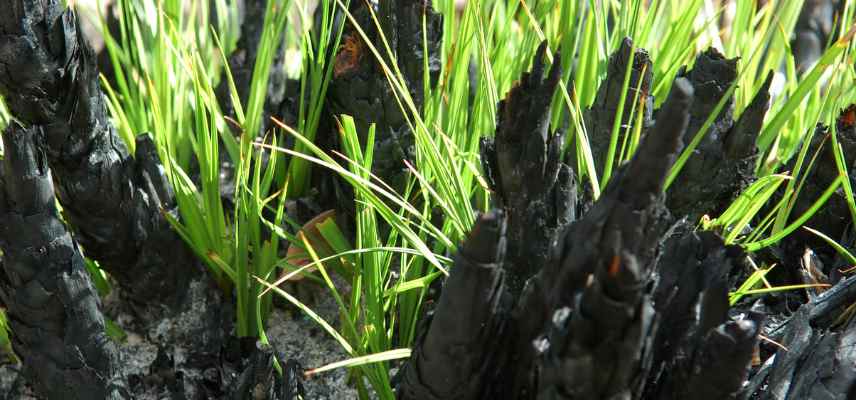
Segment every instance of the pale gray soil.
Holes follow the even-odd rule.
[[[20,365],[4,365],[0,367],[0,399],[5,400],[34,400],[38,399],[32,392],[31,388],[26,384],[23,378],[19,378]]]
[[[267,334],[277,353],[289,358],[298,360],[304,368],[316,368],[330,363],[347,359],[347,355],[336,341],[313,321],[297,311],[285,311],[276,308],[270,317]],[[157,355],[157,346],[139,334],[126,331],[128,335],[125,342],[120,345],[123,369],[128,376],[145,377],[149,375],[149,369]],[[357,392],[347,384],[347,370],[339,369],[317,375],[305,382],[306,398],[322,400],[344,400],[357,398]],[[23,379],[18,379],[20,365],[0,365],[0,400],[33,400],[38,399]],[[338,327],[338,311],[333,298],[318,292],[317,302],[311,305],[312,309],[334,327]],[[155,385],[150,387],[142,393],[135,393],[135,398],[141,400],[154,400],[169,399],[169,390],[164,387],[159,388]],[[117,316],[118,323],[127,322],[127,316]],[[201,371],[185,371],[186,373],[205,373]]]
[[[280,310],[275,310],[268,322],[270,326],[267,331],[270,341],[275,348],[287,357],[297,359],[306,369],[319,367],[331,363],[349,358],[338,342],[334,339],[315,322],[305,316],[296,314],[292,317]],[[305,388],[307,392],[307,398],[323,400],[357,399],[357,392],[346,384],[347,370],[339,369],[317,375],[305,382]],[[334,327],[338,328],[338,316],[337,307],[332,296],[323,296],[318,303],[311,308]]]

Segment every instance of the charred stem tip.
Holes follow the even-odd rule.
[[[497,209],[483,214],[478,218],[469,235],[462,245],[460,251],[461,255],[468,260],[476,263],[487,264],[495,263],[501,261],[504,250],[504,239],[506,226],[505,219],[505,213]]]
[[[533,68],[532,70],[534,79],[536,79],[536,81],[540,81],[543,77],[543,71],[546,65],[546,57],[547,53],[548,45],[547,41],[542,41],[537,48],[535,57],[533,61]]]
[[[747,319],[735,321],[728,321],[718,328],[717,333],[722,336],[728,338],[736,343],[740,343],[751,342],[757,339],[757,335],[760,330],[760,324],[755,321]]]
[[[758,112],[767,108],[768,108],[770,99],[770,89],[774,76],[773,71],[769,71],[763,83],[746,109],[743,114],[750,112]]]
[[[543,41],[539,46],[536,52],[535,58],[533,60],[533,66],[528,78],[529,84],[533,88],[541,85],[552,94],[561,77],[560,54],[558,50],[553,54],[552,63],[549,63],[549,58],[547,54],[549,50],[549,46],[547,41]],[[549,75],[545,79],[544,72],[550,67]]]
[[[770,98],[770,89],[774,76],[772,69],[767,74],[763,84],[761,86],[744,113],[754,110],[756,111],[769,108]]]
[[[653,130],[645,139],[630,164],[625,184],[630,193],[639,194],[644,193],[657,194],[662,191],[666,177],[675,160],[677,154],[683,146],[682,139],[689,121],[689,110],[694,98],[694,89],[690,81],[685,78],[676,78],[668,98],[661,109]]]
[[[668,98],[663,106],[662,116],[668,117],[672,117],[679,113],[687,114],[685,113],[693,101],[694,89],[690,81],[685,78],[677,78],[674,83]],[[659,117],[657,121],[661,120]]]
[[[690,72],[692,79],[698,83],[713,82],[722,87],[726,87],[737,78],[737,63],[740,57],[731,58],[727,58],[714,47],[709,47],[706,51],[698,55],[696,59],[696,64]]]
[[[765,103],[768,102],[770,97],[770,93],[769,93],[772,82],[775,76],[774,71],[770,70],[768,72],[764,82],[756,95],[755,101],[760,101],[757,99],[763,98],[767,99],[763,102]]]
[[[613,72],[623,75],[627,67],[627,63],[630,61],[631,55],[633,58],[633,64],[630,66],[635,70],[641,70],[645,65],[650,64],[650,59],[647,51],[641,47],[634,47],[634,41],[629,37],[624,37],[618,50],[616,50],[610,58],[610,65],[615,71]],[[647,74],[651,74],[650,65],[649,65],[645,73]]]
[[[769,106],[770,98],[769,90],[771,85],[774,74],[770,71],[761,87],[751,102],[744,111],[725,138],[725,151],[727,156],[732,159],[745,158],[751,156],[756,153],[755,141],[760,132],[764,117]]]
[[[633,42],[632,38],[631,38],[627,36],[623,37],[621,42],[620,47],[619,53],[627,52],[628,56],[629,55],[629,51],[633,48]]]

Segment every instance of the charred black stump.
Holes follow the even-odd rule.
[[[75,14],[58,1],[36,2],[15,0],[0,17],[0,56],[4,61],[0,66],[0,90],[13,114],[24,123],[41,125],[40,136],[43,150],[52,169],[58,197],[79,241],[89,256],[97,260],[118,282],[129,298],[145,307],[147,313],[162,314],[161,304],[173,309],[181,305],[187,287],[194,281],[210,280],[191,252],[163,217],[162,212],[175,213],[175,201],[150,137],[142,136],[137,141],[137,154],[133,158],[109,121],[105,99],[101,92],[95,60],[90,48],[82,38]]]
[[[36,145],[41,127],[24,128],[13,122],[2,135],[6,153],[0,173],[0,248],[4,255],[3,273],[0,277],[0,298],[8,310],[13,348],[24,364],[24,374],[30,382],[38,382],[35,388],[39,394],[50,399],[128,399],[115,344],[106,336],[105,323],[100,308],[100,299],[92,284],[77,246],[63,223],[55,206],[54,187],[44,151]]]
[[[718,236],[711,232],[696,232],[691,224],[684,220],[676,224],[667,235],[660,250],[652,298],[654,308],[658,314],[658,328],[652,343],[654,351],[652,367],[644,398],[687,398],[720,399],[735,398],[746,377],[763,318],[762,314],[752,313],[733,320],[728,317],[729,306],[727,293],[733,272],[749,267],[743,263],[747,255],[737,246],[726,246]]]
[[[612,132],[621,97],[626,96],[617,138],[618,149],[613,157],[613,165],[617,167],[620,161],[618,152],[628,133],[632,133],[636,128],[637,118],[634,113],[642,113],[642,129],[652,126],[653,97],[650,93],[653,78],[652,63],[647,51],[640,48],[633,49],[633,43],[629,38],[625,38],[618,49],[611,55],[607,68],[606,77],[599,87],[598,93],[592,106],[585,114],[586,129],[598,176],[602,176],[602,170],[606,160]],[[628,67],[630,70],[630,79],[626,95],[622,90]],[[568,159],[575,159],[572,154]]]
[[[561,136],[549,132],[549,104],[562,73],[555,67],[548,71],[542,45],[532,68],[501,104],[495,140],[483,143],[484,165],[499,208],[480,217],[455,257],[455,266],[435,310],[424,323],[409,362],[400,370],[399,399],[533,399],[778,398],[840,399],[856,391],[856,338],[852,320],[856,278],[846,278],[824,293],[816,293],[787,321],[763,332],[788,349],[761,344],[761,353],[770,356],[744,386],[763,320],[757,312],[729,313],[728,293],[732,272],[744,268],[745,253],[710,232],[696,232],[692,223],[698,213],[719,210],[752,180],[754,141],[767,109],[769,79],[736,123],[729,101],[675,183],[684,190],[664,196],[664,181],[683,143],[693,137],[737,76],[734,62],[711,50],[699,56],[692,71],[682,73],[651,127],[649,60],[640,49],[631,68],[631,88],[638,86],[646,136],[629,164],[619,166],[602,195],[579,220],[576,214],[576,186],[570,166],[561,162]],[[132,158],[109,122],[91,51],[81,40],[75,17],[57,1],[14,1],[0,17],[0,91],[25,127],[15,124],[4,133],[7,154],[0,172],[0,247],[3,251],[0,297],[9,310],[15,349],[25,362],[27,376],[49,398],[127,398],[127,382],[117,366],[115,346],[106,339],[98,299],[83,268],[81,253],[54,208],[54,188],[85,251],[108,269],[148,324],[180,319],[186,324],[149,332],[161,344],[150,374],[178,397],[226,396],[225,385],[231,397],[287,399],[302,396],[300,366],[285,362],[283,377],[276,372],[270,347],[254,347],[223,362],[218,293],[179,238],[169,228],[161,213],[175,213],[175,204],[150,138],[142,136]],[[391,155],[376,165],[385,180],[401,171],[401,160],[411,157],[412,133],[376,61],[351,25],[335,61],[331,98],[333,112],[354,114],[362,133],[370,123],[378,123],[378,154]],[[366,7],[374,7],[418,108],[422,108],[423,66],[433,81],[439,68],[440,18],[425,1],[355,2],[352,11],[363,27],[374,26]],[[604,132],[610,132],[631,47],[626,41],[611,60],[607,81],[588,117],[599,165],[604,162]],[[842,236],[848,232],[848,209],[834,203],[816,217],[821,230]],[[842,114],[837,127],[846,154],[853,153],[856,112],[851,107]],[[810,200],[827,187],[835,168],[815,169],[804,190]],[[428,60],[423,60],[422,16],[428,18]],[[379,30],[368,29],[369,39],[379,43]],[[820,164],[831,162],[821,151]]]
[[[561,135],[554,135],[549,132],[549,104],[561,76],[559,68],[553,67],[545,78],[546,45],[542,45],[537,52],[532,71],[523,75],[519,83],[499,105],[499,120],[494,139],[482,139],[482,157],[486,175],[499,203],[506,212],[508,220],[508,246],[505,267],[509,288],[515,295],[521,291],[526,282],[547,260],[560,232],[575,218],[576,187],[571,168],[560,161],[563,146]]]
[[[402,111],[381,65],[353,24],[349,20],[344,28],[341,46],[334,60],[333,73],[327,98],[330,112],[334,115],[346,114],[354,117],[358,133],[365,139],[370,124],[376,124],[374,173],[394,187],[403,183],[403,174],[406,170],[403,160],[413,161],[415,157],[415,139],[407,120],[412,118]],[[360,1],[351,2],[350,11],[371,42],[382,56],[387,66],[392,69],[397,65],[401,72],[414,103],[420,112],[423,106],[425,66],[432,86],[438,78],[441,64],[439,57],[442,34],[442,16],[434,11],[430,1],[420,0],[393,0],[375,3]],[[395,57],[394,61],[389,58],[380,36],[382,32]],[[378,31],[371,15],[373,9],[382,30]],[[428,40],[423,43],[423,33]],[[423,16],[426,20],[423,32]],[[427,59],[423,51],[427,48]]]
[[[501,210],[481,216],[456,257],[455,271],[444,284],[444,290],[428,327],[419,337],[409,364],[403,370],[399,398],[424,400],[445,399],[482,399],[485,387],[490,385],[501,357],[495,350],[500,347],[508,308],[504,282],[505,272],[501,265],[505,248],[505,220]]]
[[[733,116],[733,101],[728,99],[674,182],[666,202],[669,209],[676,216],[688,216],[691,221],[696,220],[704,214],[723,210],[744,189],[754,180],[754,170],[757,154],[755,143],[770,101],[769,90],[772,79],[771,73],[754,98],[735,123]],[[630,80],[619,131],[618,144],[625,142],[625,131],[635,129],[636,120],[630,115],[636,101],[635,108],[643,113],[641,130],[646,134],[652,126],[653,100],[649,93],[651,85],[651,62],[645,50],[637,49],[633,55],[633,65],[628,65],[631,58],[632,42],[625,38],[620,48],[610,58],[606,79],[601,85],[593,107],[587,111],[585,120],[593,157],[599,174],[606,160],[612,132],[626,72],[630,67]],[[704,124],[737,77],[737,59],[727,59],[712,48],[697,57],[692,71],[682,70],[679,75],[688,79],[697,94],[697,100],[691,105],[689,124],[683,138],[684,143],[689,143]],[[613,160],[614,166],[619,162],[617,150]]]
[[[109,120],[104,96],[101,92],[94,55],[82,37],[75,14],[59,1],[22,1],[9,2],[0,16],[0,91],[17,120],[37,128],[34,132],[38,149],[51,169],[55,189],[66,219],[87,256],[97,260],[117,282],[122,296],[133,309],[152,341],[170,343],[171,350],[181,354],[178,368],[198,368],[217,360],[223,338],[222,301],[221,292],[180,237],[172,229],[163,214],[176,212],[175,201],[150,137],[144,135],[137,139],[137,153],[132,157]],[[33,343],[29,351],[57,351],[38,347],[43,344]],[[92,345],[107,351],[108,342],[95,341]],[[38,385],[50,385],[48,378],[39,376]],[[186,375],[190,388],[195,386],[194,376]],[[11,229],[20,229],[23,223],[11,223]]]
[[[418,339],[410,362],[403,369],[399,393],[400,399],[512,399],[685,398],[689,396],[709,399],[736,398],[745,379],[761,322],[756,314],[737,320],[728,317],[727,274],[746,257],[739,248],[726,246],[714,233],[695,233],[685,221],[668,230],[672,218],[665,206],[662,192],[665,178],[676,157],[689,122],[694,89],[687,79],[678,79],[656,122],[629,164],[620,167],[602,195],[583,218],[573,222],[573,200],[558,202],[559,187],[574,187],[569,175],[556,184],[526,170],[542,171],[543,176],[561,176],[560,170],[569,167],[551,161],[552,144],[541,117],[547,108],[554,71],[544,82],[543,49],[532,70],[503,102],[501,116],[529,115],[531,123],[509,118],[500,121],[495,146],[486,146],[486,157],[502,209],[482,216],[460,250],[435,312]],[[536,224],[539,219],[555,223],[558,214],[565,224],[546,245],[525,237],[516,246],[534,245],[547,253],[540,258],[520,259],[512,242],[516,225]],[[549,205],[524,214],[513,199],[535,193],[533,203],[544,202]],[[513,139],[523,155],[503,154],[500,142]],[[515,279],[525,279],[525,287],[519,294],[515,289]],[[671,324],[679,324],[685,329],[675,330]]]
[[[769,74],[753,100],[737,121],[733,121],[733,101],[728,99],[672,185],[667,201],[670,210],[677,216],[689,216],[691,220],[697,220],[703,213],[722,212],[755,178],[754,172],[757,152],[755,141],[760,132],[765,114],[769,106],[769,90],[773,74]],[[737,59],[727,59],[712,48],[697,57],[693,69],[678,75],[686,77],[692,84],[697,95],[690,112],[690,121],[683,141],[688,144],[701,128],[725,95],[737,76]]]

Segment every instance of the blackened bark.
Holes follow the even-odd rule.
[[[501,266],[505,244],[505,217],[502,212],[496,211],[481,216],[455,258],[455,269],[444,285],[444,292],[430,321],[430,327],[418,337],[410,363],[404,370],[399,398],[404,399],[436,400],[445,399],[477,399],[484,391],[484,387],[497,364],[496,348],[503,332],[504,317],[501,310],[504,293],[504,272]]]
[[[552,78],[543,81],[542,49],[531,74],[524,77],[503,104],[495,145],[486,147],[487,169],[491,174],[503,211],[482,216],[461,248],[432,318],[418,339],[410,362],[403,368],[399,394],[400,399],[541,399],[736,398],[745,379],[762,320],[755,313],[741,319],[729,319],[727,296],[728,273],[746,256],[739,248],[726,246],[714,233],[696,233],[685,220],[668,229],[673,219],[664,205],[663,186],[690,124],[694,89],[689,80],[678,79],[656,122],[629,163],[619,168],[600,198],[580,220],[572,222],[546,244],[522,236],[517,246],[532,246],[547,254],[530,258],[525,266],[533,272],[521,294],[516,292],[511,276],[522,276],[513,256],[513,226],[562,215],[572,218],[573,201],[559,202],[541,193],[553,193],[559,163],[551,159],[552,143],[544,125]],[[552,199],[540,213],[523,213],[514,207],[517,196],[526,199],[527,195]],[[500,148],[503,141],[519,154]]]
[[[742,262],[747,255],[737,246],[726,246],[718,236],[711,232],[695,232],[693,226],[684,220],[672,228],[662,246],[652,294],[653,305],[659,316],[658,326],[652,345],[654,355],[645,398],[687,398],[718,399],[735,398],[745,379],[763,319],[761,315],[752,313],[739,320],[729,320],[727,294],[730,273],[749,267]]]
[[[684,79],[677,79],[669,98],[659,112],[658,119],[651,133],[645,138],[631,161],[620,168],[597,202],[582,220],[572,225],[569,232],[565,237],[562,251],[561,264],[556,264],[548,273],[559,278],[550,280],[554,287],[565,287],[574,290],[581,288],[585,283],[584,277],[596,271],[599,264],[614,262],[612,256],[621,256],[619,249],[630,250],[643,266],[651,262],[660,236],[665,230],[660,220],[666,212],[662,204],[664,179],[682,146],[681,138],[686,130],[689,119],[688,111],[693,102],[693,87]],[[601,260],[592,260],[600,257],[600,252],[613,253]],[[568,303],[572,298],[567,297],[555,300]]]
[[[188,371],[202,369],[217,361],[224,333],[222,293],[183,241],[172,229],[163,214],[176,214],[175,201],[151,138],[144,135],[137,139],[135,157],[131,156],[108,119],[107,109],[98,82],[94,55],[82,37],[74,13],[57,0],[37,1],[21,0],[10,2],[0,17],[0,90],[13,114],[24,123],[38,126],[39,146],[52,170],[57,196],[63,206],[65,216],[87,256],[97,260],[117,282],[122,296],[128,300],[151,340],[170,344],[169,350],[176,353],[175,369],[189,372],[181,375],[189,397],[193,397],[201,376]]]
[[[546,78],[546,45],[542,45],[537,52],[532,71],[523,75],[520,81],[499,105],[499,120],[494,138],[482,139],[482,156],[485,172],[497,200],[508,216],[508,244],[507,257],[504,268],[507,274],[507,284],[513,295],[519,294],[525,283],[547,260],[560,232],[564,230],[575,217],[576,187],[571,168],[560,161],[563,144],[561,134],[554,135],[550,133],[549,105],[561,75],[561,68],[553,67]]]
[[[721,212],[755,179],[754,172],[757,151],[755,143],[769,104],[769,87],[772,81],[771,73],[753,100],[736,123],[732,118],[733,102],[729,99],[673,183],[666,203],[675,215],[687,216],[693,221],[705,213]],[[691,110],[691,118],[683,141],[690,142],[716,107],[736,78],[736,59],[726,59],[713,48],[697,57],[693,70],[683,74],[689,79],[698,95]]]
[[[652,123],[653,99],[650,93],[653,76],[652,65],[649,55],[644,49],[638,48],[633,52],[633,64],[629,66],[633,44],[629,38],[625,38],[618,49],[610,56],[605,79],[601,84],[596,98],[591,108],[587,111],[585,119],[586,129],[598,176],[602,176],[612,132],[620,101],[627,68],[631,68],[629,85],[625,95],[625,101],[620,125],[616,152],[613,161],[614,168],[619,165],[619,151],[629,131],[631,135],[637,122],[636,115],[630,112],[643,113],[642,128],[648,128]],[[574,160],[573,152],[568,158]],[[570,148],[575,151],[575,146]]]
[[[13,122],[3,133],[5,149],[4,167],[0,169],[0,237],[0,248],[4,252],[5,263],[0,281],[0,297],[7,308],[14,350],[23,361],[25,375],[41,395],[49,399],[129,399],[119,368],[118,355],[115,344],[107,337],[98,295],[91,283],[78,248],[58,215],[51,176],[43,150],[36,145],[41,127],[24,128]]]
[[[527,328],[516,339],[515,349],[520,352],[533,352],[531,342],[539,343],[540,365],[547,375],[531,383],[518,385],[512,391],[522,396],[530,396],[537,391],[544,398],[605,398],[639,392],[645,371],[641,364],[647,356],[645,342],[653,323],[653,314],[642,290],[657,243],[663,232],[665,215],[662,191],[665,177],[682,145],[681,140],[689,119],[688,110],[693,101],[693,89],[686,80],[677,80],[653,130],[643,141],[630,163],[619,169],[600,198],[582,219],[572,224],[565,237],[558,262],[549,264],[534,278],[543,289],[526,291],[515,313],[513,326],[544,327],[551,323],[558,334],[532,338],[532,328]],[[545,306],[548,313],[537,320],[529,310]],[[558,373],[563,368],[570,368],[571,373]]]
[[[760,400],[775,399],[803,399],[836,400],[850,399],[848,392],[852,393],[856,387],[856,321],[845,309],[856,301],[856,277],[850,277],[799,308],[787,322],[768,335],[785,348],[777,347],[773,350],[774,355],[755,373],[744,393]]]
[[[101,93],[95,59],[90,48],[82,38],[75,14],[58,0],[40,1],[21,0],[10,2],[0,20],[0,90],[13,114],[24,123],[41,125],[42,145],[53,171],[58,198],[64,207],[65,213],[87,255],[97,260],[119,283],[126,295],[137,304],[174,308],[182,302],[187,288],[193,280],[202,280],[208,277],[183,242],[171,228],[161,213],[176,213],[173,194],[164,174],[151,139],[144,135],[137,140],[137,155],[131,157],[109,120],[104,97]],[[160,314],[156,307],[147,307],[147,312]]]
[[[659,398],[688,398],[709,400],[741,398],[740,389],[747,378],[747,370],[751,362],[753,349],[757,345],[761,318],[757,316],[755,320],[728,321],[711,330],[695,345],[694,350],[686,360],[674,370],[675,377],[667,382],[666,395]],[[725,297],[724,291],[720,296]]]
[[[737,77],[737,59],[727,59],[713,47],[697,56],[692,70],[687,71],[685,66],[678,75],[689,80],[696,92],[696,98],[690,110],[690,121],[683,138],[684,143],[689,143],[713,111]],[[729,98],[726,102],[720,113],[716,116],[700,145],[704,146],[721,141],[723,136],[731,127],[733,123],[733,99]]]
[[[702,214],[721,211],[732,201],[754,180],[754,169],[757,152],[755,143],[769,105],[769,88],[773,75],[768,75],[767,79],[737,122],[733,121],[733,101],[728,100],[674,182],[667,203],[670,211],[676,216],[686,216],[696,221]],[[683,140],[686,144],[692,140],[737,77],[736,59],[726,59],[713,48],[699,55],[691,71],[682,70],[679,75],[687,78],[698,95],[690,110],[690,119]],[[596,167],[601,174],[607,155],[614,121],[633,44],[626,38],[620,47],[610,58],[606,80],[602,83],[594,104],[587,112],[585,119]],[[637,109],[643,111],[642,128],[646,135],[652,124],[652,99],[649,93],[651,82],[651,62],[644,50],[637,48],[631,67],[630,87],[626,96],[618,145],[625,141],[624,132],[627,127],[634,129],[635,119],[631,119],[634,98],[638,95]]]
[[[284,400],[303,399],[305,394],[302,384],[302,370],[299,364],[291,359],[285,362],[282,368],[282,375],[274,368],[274,357],[273,350],[268,346],[264,345],[259,342],[249,358],[248,362],[231,393],[231,400],[253,400],[257,399],[276,400]]]
[[[726,156],[730,159],[740,159],[753,156],[758,152],[755,143],[762,128],[764,119],[769,108],[771,99],[769,90],[772,83],[773,74],[771,71],[751,102],[746,108],[724,139],[724,148]]]
[[[805,176],[805,182],[794,205],[791,215],[795,217],[804,214],[839,175],[831,138],[832,133],[828,126],[818,125],[812,138],[803,168]],[[828,200],[821,209],[804,224],[848,246],[850,241],[846,239],[853,234],[851,223],[852,219],[844,190],[839,188]],[[823,272],[831,278],[832,282],[836,282],[842,275],[839,268],[848,266],[848,262],[837,259],[837,253],[821,239],[812,233],[802,230],[798,230],[784,240],[783,244],[790,258],[800,257],[807,247],[812,249],[819,255],[823,265]],[[856,113],[856,105],[851,105],[841,112],[836,122],[836,139],[843,150],[844,160],[851,185],[856,185]],[[794,169],[795,157],[788,166],[789,171]],[[816,156],[810,170],[806,170],[810,161]]]
[[[344,29],[341,47],[334,61],[334,70],[327,98],[330,112],[335,115],[346,114],[354,117],[358,133],[364,138],[371,123],[377,124],[373,170],[382,179],[395,187],[402,186],[406,167],[403,160],[414,160],[415,154],[413,133],[408,126],[406,114],[402,112],[395,95],[379,63],[358,31],[348,21]],[[420,0],[394,0],[380,2],[381,6],[377,7],[371,2],[357,1],[351,2],[351,12],[359,25],[383,57],[388,66],[393,68],[368,7],[376,7],[375,12],[383,30],[384,35],[396,57],[396,62],[404,77],[406,85],[417,108],[421,111],[423,103],[423,89],[424,65],[428,66],[428,73],[432,85],[437,81],[441,65],[440,48],[442,33],[442,16],[434,11],[430,1]],[[426,21],[424,32],[427,42],[423,44],[423,16]],[[427,47],[427,61],[422,50]]]

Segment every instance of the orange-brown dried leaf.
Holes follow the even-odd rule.
[[[318,229],[318,225],[336,217],[335,210],[327,210],[314,217],[309,221],[297,232],[296,237],[302,242],[304,237],[316,254],[320,259],[333,255],[333,250]],[[289,263],[284,268],[281,278],[301,267],[311,263],[312,259],[307,250],[294,244],[290,244],[286,254],[286,258]],[[289,280],[294,281],[298,281],[303,279],[306,274],[318,269],[314,266],[303,271],[303,273],[292,276]]]
[[[351,72],[357,69],[364,53],[364,45],[361,39],[355,35],[349,34],[344,37],[344,40],[336,56],[336,60],[334,66],[334,78],[338,78],[343,75]]]
[[[840,127],[846,128],[850,128],[856,125],[856,104],[852,104],[845,109],[841,114],[838,121]]]

